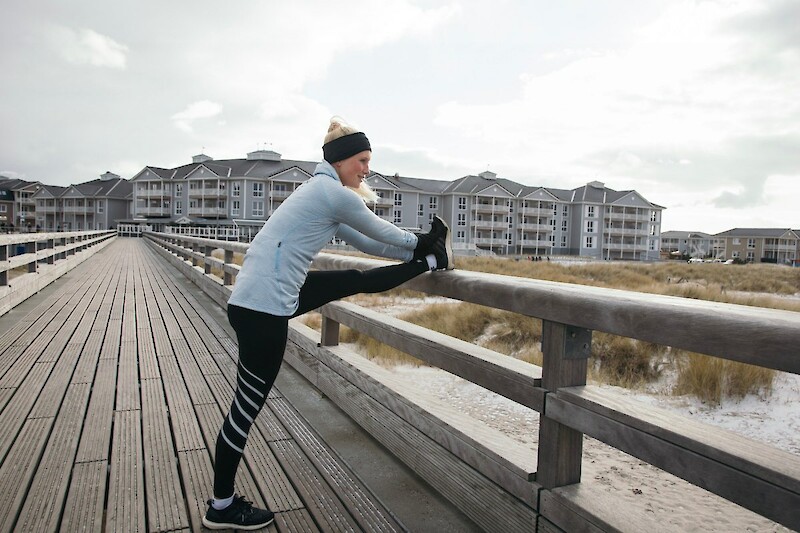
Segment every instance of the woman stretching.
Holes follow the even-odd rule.
[[[239,351],[237,386],[234,399],[216,441],[213,495],[202,524],[209,529],[259,529],[273,522],[273,513],[267,509],[260,509],[234,491],[234,480],[250,428],[263,405],[280,369],[287,340],[289,319],[317,308],[329,302],[359,293],[371,293],[389,290],[427,271],[454,268],[449,227],[439,218],[434,216],[429,233],[416,235],[401,229],[374,214],[364,203],[377,197],[362,180],[369,174],[371,147],[365,135],[335,117],[331,121],[323,146],[324,161],[317,166],[314,175],[291,194],[266,222],[251,243],[228,302],[228,318],[237,336]],[[309,271],[312,258],[335,236],[369,254],[400,260],[404,263],[369,270]]]

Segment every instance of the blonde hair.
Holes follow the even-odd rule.
[[[324,139],[324,145],[341,137],[355,133],[359,133],[360,130],[348,124],[345,120],[338,116],[331,117],[327,133]],[[361,181],[358,188],[346,187],[359,195],[364,201],[373,203],[377,201],[378,197],[377,193],[365,182]]]

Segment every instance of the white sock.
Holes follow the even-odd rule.
[[[437,266],[437,262],[435,257],[433,254],[429,254],[425,256],[425,258],[428,264],[430,270],[435,270]]]
[[[222,510],[226,508],[233,503],[234,495],[233,495],[228,498],[222,498],[222,499],[214,497],[212,501],[211,506],[216,510]]]

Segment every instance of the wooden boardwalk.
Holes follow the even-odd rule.
[[[200,520],[211,492],[214,445],[218,429],[233,397],[236,369],[236,343],[177,281],[175,272],[140,239],[117,238],[109,247],[79,266],[62,286],[0,338],[0,531],[201,531]],[[310,428],[289,403],[274,390],[253,427],[236,483],[237,490],[259,505],[266,504],[277,513],[270,531],[400,531],[404,529]]]

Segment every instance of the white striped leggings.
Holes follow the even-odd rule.
[[[286,345],[289,319],[317,308],[332,301],[356,294],[381,292],[393,288],[429,270],[425,260],[367,270],[315,271],[309,273],[299,295],[299,308],[293,316],[276,316],[232,305],[227,306],[229,320],[237,335],[239,350],[237,385],[234,399],[217,438],[214,467],[214,497],[227,498],[233,494],[235,474],[242,455],[250,428],[264,404],[281,366]]]

